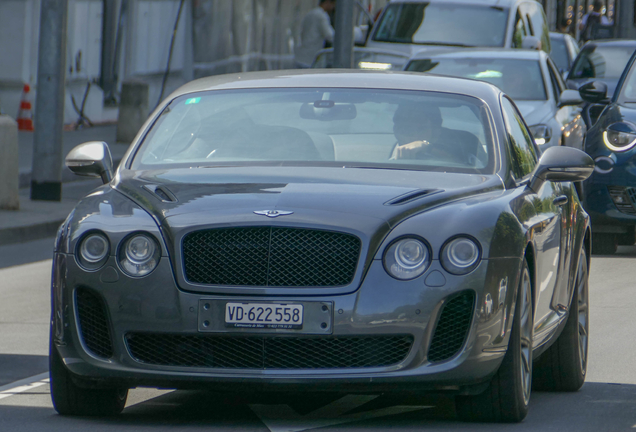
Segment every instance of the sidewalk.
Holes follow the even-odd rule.
[[[0,210],[0,245],[19,243],[55,236],[57,229],[80,199],[92,190],[102,184],[100,179],[76,176],[65,167],[62,168],[62,202],[38,201],[30,200],[31,169],[33,153],[33,132],[24,132],[20,131],[18,139],[19,143],[20,210],[16,211]],[[104,141],[108,143],[111,151],[115,168],[128,148],[128,144],[115,143],[116,125],[108,125],[82,129],[77,131],[65,131],[63,136],[64,150],[64,158],[76,145],[89,141]]]

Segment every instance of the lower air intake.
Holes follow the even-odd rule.
[[[472,320],[475,299],[475,295],[473,291],[465,291],[460,294],[452,298],[445,303],[441,312],[428,353],[428,360],[431,362],[439,362],[449,359],[459,352],[464,344],[469,332]]]
[[[413,343],[413,337],[408,335],[388,336],[302,337],[262,336],[237,337],[202,335],[186,335],[133,333],[126,336],[126,341],[131,355],[136,361],[147,364],[169,366],[235,369],[312,369],[385,367],[401,362],[406,358]]]
[[[112,357],[113,353],[113,348],[108,319],[104,303],[102,299],[96,294],[87,289],[81,288],[76,291],[77,313],[80,332],[83,341],[86,348],[99,357],[108,358]]]

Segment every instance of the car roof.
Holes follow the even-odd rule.
[[[478,5],[491,6],[508,7],[524,0],[391,0],[391,3],[412,3],[433,2],[448,3],[471,4]],[[535,0],[525,0],[528,1],[537,1]]]
[[[581,49],[590,46],[622,46],[629,47],[636,46],[636,40],[630,39],[598,39],[600,40],[595,40],[587,42]]]
[[[364,71],[349,69],[297,69],[295,70],[282,70],[228,74],[212,76],[195,80],[184,85],[170,95],[169,100],[179,96],[196,92],[215,90],[283,88],[357,88],[403,90],[433,91],[469,95],[479,98],[494,104],[501,92],[496,86],[483,82],[468,79],[430,75],[425,76],[420,73],[406,72],[392,72]]]
[[[496,58],[522,60],[540,60],[543,56],[547,56],[544,51],[535,50],[517,49],[495,48],[472,48],[468,49],[465,48],[461,49],[422,50],[411,57],[411,60],[434,58],[444,57],[447,58]]]

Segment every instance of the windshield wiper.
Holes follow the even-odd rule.
[[[412,42],[421,45],[438,45],[442,46],[461,47],[475,47],[475,45],[464,44],[458,43],[432,42],[432,41],[430,42]]]

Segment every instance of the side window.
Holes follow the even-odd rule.
[[[555,79],[560,92],[561,92],[567,88],[562,76],[553,60],[549,58],[547,60],[548,67]]]
[[[569,54],[570,52],[570,63],[572,63],[578,54],[580,50],[578,46],[575,42],[571,37],[566,37],[565,39],[567,43]]]
[[[531,136],[526,127],[521,116],[508,98],[504,97],[501,102],[511,156],[511,169],[515,178],[520,179],[526,176],[532,172],[537,163],[537,154]]]
[[[564,88],[561,84],[560,77],[560,73],[556,72],[556,68],[552,64],[549,58],[547,62],[548,70],[549,74],[555,101],[558,103],[561,94]]]
[[[545,16],[543,9],[539,3],[533,1],[521,4],[520,7],[521,12],[527,16],[528,22],[532,35],[540,39],[543,51],[550,52],[550,45],[549,32]]]
[[[512,45],[515,48],[521,48],[522,46],[523,38],[528,34],[526,30],[525,24],[521,14],[517,10],[515,21]]]

